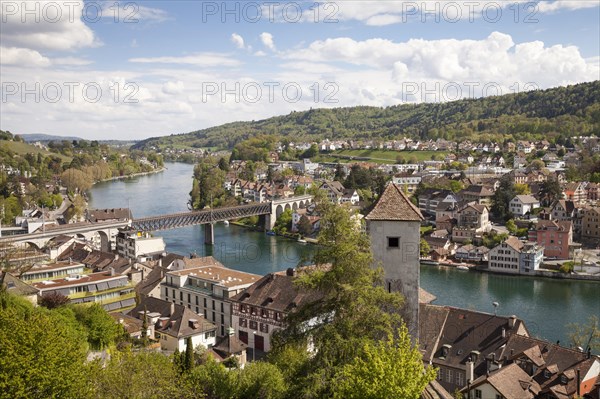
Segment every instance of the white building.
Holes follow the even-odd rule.
[[[216,329],[214,325],[206,320],[203,316],[195,313],[184,306],[168,302],[157,298],[147,297],[127,314],[141,320],[146,319],[148,327],[147,337],[160,341],[161,350],[185,352],[187,339],[191,338],[193,348],[200,346],[207,348],[215,345],[216,337]]]
[[[231,298],[260,279],[260,276],[227,268],[211,257],[202,258],[186,259],[175,261],[187,263],[184,268],[180,268],[175,265],[174,270],[166,271],[165,278],[161,284],[161,299],[184,306],[198,314],[204,315],[206,319],[215,324],[218,335],[222,336],[226,334],[227,328],[231,326]]]
[[[540,207],[540,202],[534,197],[530,195],[517,195],[510,201],[509,205],[509,209],[512,214],[518,217],[524,216],[532,211],[532,210]]]
[[[142,262],[149,260],[156,256],[165,252],[166,245],[162,237],[153,237],[148,233],[122,230],[117,234],[116,241],[116,247],[118,254],[124,257]]]
[[[525,243],[521,241],[516,237],[510,236],[503,242],[490,250],[488,257],[488,267],[490,271],[511,274],[531,274],[538,270],[543,258],[543,252],[544,248],[536,243],[529,242]]]

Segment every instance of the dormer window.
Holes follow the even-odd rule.
[[[550,379],[550,374],[549,370],[545,369],[544,372],[544,378],[548,379],[549,377]]]
[[[480,352],[478,351],[471,351],[470,356],[472,362],[475,363],[476,363],[480,354]]]
[[[448,344],[444,344],[442,347],[441,356],[441,358],[445,358],[449,355],[450,351],[450,350],[452,346]]]
[[[560,380],[561,384],[567,384],[568,382],[567,376],[563,374],[560,376]]]

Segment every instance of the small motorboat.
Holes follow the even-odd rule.
[[[457,271],[458,270],[465,271],[469,271],[469,267],[468,267],[465,265],[460,265],[456,266]]]
[[[226,226],[230,225],[229,224],[229,221],[225,220],[224,222],[223,220],[223,224]]]
[[[300,243],[304,244],[308,242],[306,240],[302,238],[298,238],[297,242]]]
[[[274,231],[270,230],[266,232],[266,235],[271,236],[275,236],[276,234]]]

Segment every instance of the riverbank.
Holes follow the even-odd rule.
[[[116,176],[96,181],[93,184],[104,182],[119,180],[136,177],[149,175],[157,173],[163,172],[167,169],[166,167],[162,167],[162,168],[156,170],[145,172],[141,172],[128,175],[120,176]]]
[[[258,232],[265,232],[261,227],[248,225],[239,222],[231,221],[229,223],[236,226],[242,227]],[[296,241],[300,240],[299,239],[299,235],[290,233],[291,234],[279,234],[275,233],[276,236]],[[301,237],[305,242],[303,243],[309,243],[315,245],[318,243],[318,240],[311,238],[305,237]]]

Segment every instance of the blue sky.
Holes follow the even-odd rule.
[[[29,10],[24,10],[20,1],[2,0],[1,83],[1,129],[19,133],[42,133],[78,136],[91,139],[106,138],[142,139],[151,136],[186,132],[238,120],[254,120],[311,108],[363,105],[386,106],[407,102],[440,101],[557,86],[600,79],[600,1],[572,0],[530,2],[520,1],[382,1],[306,2],[98,1],[63,0],[29,1]]]

